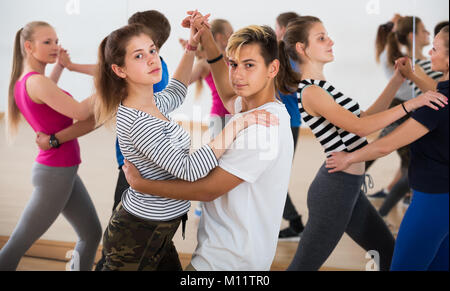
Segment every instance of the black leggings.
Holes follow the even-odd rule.
[[[384,221],[361,190],[365,176],[352,175],[342,172],[330,174],[323,164],[309,189],[307,201],[309,212],[309,217],[296,252],[295,256],[288,269],[290,271],[304,270],[309,271],[314,271],[320,268],[332,252],[345,232],[366,251],[376,250],[380,256],[380,270],[389,270],[390,265],[393,254],[395,241]]]

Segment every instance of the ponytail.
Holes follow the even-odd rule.
[[[18,124],[20,120],[20,111],[15,101],[14,91],[16,82],[17,82],[23,71],[23,65],[24,57],[22,51],[21,38],[23,28],[16,33],[14,45],[12,70],[9,87],[8,98],[7,124],[7,133],[8,137],[14,136],[17,132]]]
[[[275,83],[277,90],[284,94],[290,94],[294,92],[298,86],[301,80],[301,75],[294,71],[290,63],[290,58],[286,50],[286,45],[283,40],[279,42],[279,55],[280,67],[279,72],[275,80]]]
[[[394,26],[394,22],[388,22],[384,24],[379,26],[376,38],[376,60],[379,64],[380,60],[380,56],[382,53],[386,48],[388,37],[392,32]]]
[[[296,90],[301,80],[301,74],[294,71],[290,64],[291,60],[301,64],[302,61],[297,53],[296,48],[297,43],[303,43],[307,48],[309,44],[308,39],[310,31],[313,25],[321,22],[319,18],[312,16],[302,16],[290,22],[286,28],[286,32],[282,41],[279,42],[279,49],[280,71],[276,79],[276,88],[285,94],[289,94]]]
[[[388,63],[390,66],[394,66],[396,60],[402,57],[404,57],[404,55],[401,51],[398,38],[396,33],[391,32],[388,36],[387,39],[387,57]]]
[[[94,82],[96,90],[95,107],[95,114],[96,126],[102,125],[116,115],[118,107],[122,101],[126,98],[128,93],[126,80],[116,75],[112,68],[113,63],[122,68],[125,64],[126,48],[130,39],[135,36],[145,34],[151,37],[151,32],[142,25],[138,24],[132,24],[121,28],[113,32],[101,42],[98,51],[98,68],[94,77]]]
[[[404,46],[411,50],[413,45],[408,38],[410,33],[413,33],[415,24],[416,28],[422,22],[420,18],[411,16],[406,16],[398,19],[396,30],[388,33],[385,39],[386,39],[385,49],[387,49],[387,59],[389,65],[394,66],[396,59],[406,56],[402,53],[401,46]],[[380,32],[381,26],[379,29],[379,33],[377,36],[377,61],[380,55],[383,50],[381,50],[382,41],[384,38]],[[389,22],[385,28],[387,31],[390,27]]]
[[[37,27],[44,26],[51,27],[48,23],[40,21],[35,21],[29,23],[17,32],[15,37],[14,46],[12,68],[9,86],[8,95],[7,124],[6,129],[8,138],[14,137],[17,132],[19,121],[20,123],[20,111],[15,101],[15,95],[14,93],[16,84],[23,72],[24,66],[24,61],[26,56],[26,52],[24,47],[25,41],[32,41],[34,32]]]

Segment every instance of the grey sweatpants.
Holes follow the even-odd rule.
[[[384,221],[361,190],[365,177],[341,172],[330,174],[323,164],[309,188],[307,202],[309,213],[309,217],[293,260],[287,271],[295,271],[299,270],[314,271],[320,268],[332,252],[345,232],[366,251],[377,251],[380,259],[379,269],[388,271],[393,254],[395,241]]]
[[[78,166],[70,167],[50,167],[35,163],[32,170],[32,182],[34,189],[31,197],[16,227],[7,243],[0,251],[0,270],[15,270],[21,258],[32,245],[37,240],[45,233],[58,217],[62,213],[76,231],[78,238],[71,264],[74,270],[92,270],[95,256],[102,234],[101,226],[94,206],[85,187],[77,174]]]

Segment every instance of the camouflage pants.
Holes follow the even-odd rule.
[[[141,219],[130,214],[119,204],[112,216],[103,237],[103,251],[105,255],[105,261],[102,271],[182,271],[182,269],[178,254],[172,240],[175,233],[181,222],[181,218],[166,222],[158,221],[149,221]]]

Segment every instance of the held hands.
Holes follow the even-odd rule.
[[[190,33],[190,38],[188,44],[194,47],[198,46],[201,40],[201,37],[203,33],[206,29],[210,29],[210,25],[208,22],[208,18],[210,17],[210,13],[204,16],[196,10],[194,11],[188,11],[187,13],[189,16],[185,18],[182,22],[182,26],[186,28],[190,28],[191,34]]]
[[[36,143],[41,150],[46,151],[51,149],[52,148],[50,145],[50,136],[45,134],[41,132],[37,132],[36,141],[35,139]]]
[[[350,167],[352,163],[350,161],[350,154],[345,152],[336,152],[331,154],[331,156],[327,158],[325,167],[328,169],[332,169],[327,172],[332,173],[333,173],[346,170],[346,169]]]
[[[396,60],[395,64],[395,68],[396,72],[399,71],[403,77],[408,79],[411,80],[414,74],[411,59],[407,57],[403,57]]]
[[[69,69],[70,71],[70,68],[69,68],[72,63],[68,51],[61,47],[60,48],[58,58],[58,59],[57,63],[63,67]]]
[[[198,50],[195,52],[195,56],[199,59],[205,59],[207,58],[206,54],[204,50]],[[186,49],[188,42],[189,41],[181,38],[180,37],[179,42],[183,49]]]

